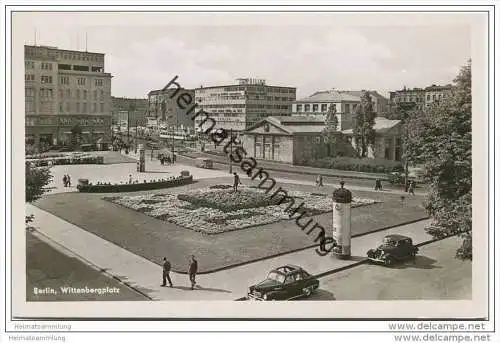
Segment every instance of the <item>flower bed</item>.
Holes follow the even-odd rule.
[[[167,179],[155,182],[149,182],[126,184],[98,184],[78,185],[77,188],[80,192],[95,193],[103,193],[126,192],[140,191],[173,187],[189,184],[193,182],[193,178],[192,175],[188,177],[181,176],[177,177],[171,177]],[[142,203],[142,207],[148,207]],[[137,210],[139,208],[133,208]]]
[[[177,199],[189,202],[194,205],[200,207],[204,207],[218,209],[227,212],[235,211],[240,209],[244,209],[276,205],[282,200],[281,197],[276,197],[272,198],[263,192],[247,189],[242,189],[236,193],[231,190],[217,189],[200,189],[186,194],[179,194]]]
[[[234,195],[233,203],[224,206],[220,202],[232,199],[229,190],[224,191],[218,188],[204,188],[191,191],[178,195],[165,193],[161,194],[117,197],[107,197],[103,199],[140,212],[157,219],[174,223],[182,227],[207,234],[215,234],[263,225],[290,219],[289,213],[285,211],[290,204],[266,204],[266,194],[261,190],[252,189],[248,187],[242,187],[239,195]],[[295,202],[293,209],[303,202],[303,209],[309,212],[308,215],[330,212],[332,208],[332,199],[326,195],[313,195],[309,193],[297,191],[288,192]],[[356,207],[375,203],[375,200],[354,198],[351,206]],[[250,208],[236,208],[236,199],[243,200],[242,206],[260,204]],[[200,202],[196,200],[200,195],[204,200]],[[203,202],[211,206],[202,206]],[[215,204],[220,208],[214,208]],[[219,194],[224,192],[228,195]]]

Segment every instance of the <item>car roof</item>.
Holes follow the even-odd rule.
[[[285,275],[302,270],[304,270],[300,267],[295,265],[289,264],[278,267],[272,270],[272,272],[277,272]]]
[[[397,234],[389,234],[391,235],[387,235],[383,238],[386,238],[397,241],[410,239],[412,238],[403,235]]]

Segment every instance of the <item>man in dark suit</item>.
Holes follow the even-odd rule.
[[[197,261],[194,256],[195,255],[191,255],[191,260],[189,266],[189,277],[191,284],[191,289],[194,289],[195,284],[196,286],[196,281],[195,279],[198,267],[198,265]]]
[[[166,282],[168,279],[169,285],[171,288],[173,285],[171,279],[169,275],[171,268],[171,264],[164,256],[163,261],[163,282],[161,286],[164,287],[166,286]]]

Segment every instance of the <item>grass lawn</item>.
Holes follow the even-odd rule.
[[[295,224],[294,220],[284,220],[279,222],[246,229],[208,236],[173,224],[153,218],[144,214],[101,199],[103,194],[63,193],[45,196],[34,204],[49,212],[134,253],[159,264],[164,256],[168,256],[175,271],[186,272],[188,255],[195,254],[199,261],[199,273],[208,272],[300,249],[314,245],[314,235],[308,236]],[[364,192],[355,191],[352,196],[363,198],[371,198],[382,203],[352,209],[352,226],[353,236],[426,217],[425,211],[419,205],[423,198],[413,197],[402,206],[399,196],[386,193]],[[332,213],[326,213],[312,217],[316,222],[324,226],[329,234],[332,223]],[[177,188],[169,192],[183,192],[187,190],[210,185],[211,180],[204,180],[197,183]],[[311,191],[312,187],[304,186],[286,185],[287,189]],[[134,192],[135,196],[142,192]],[[166,190],[156,190],[160,193]],[[151,190],[148,194],[156,192]]]
[[[105,275],[99,271],[90,267],[74,257],[70,257],[55,249],[28,232],[26,234],[26,301],[81,301],[85,300],[98,301],[118,301],[149,300],[149,299],[125,286],[116,280]],[[61,294],[60,287],[69,287],[82,288],[86,287],[91,288],[118,288],[120,292],[116,293],[103,295],[89,294],[85,295],[81,294]],[[60,294],[52,295],[44,294],[34,295],[34,288],[41,289],[51,288]]]

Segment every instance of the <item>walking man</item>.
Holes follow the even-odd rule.
[[[415,195],[414,191],[415,185],[415,180],[414,182],[413,180],[409,182],[409,186],[408,191],[409,194]]]
[[[63,181],[64,187],[67,187],[67,181],[68,183],[67,178],[66,173],[63,177]]]
[[[318,175],[317,179],[316,180],[316,184],[318,187],[322,187],[323,185],[323,180],[322,175]]]
[[[171,264],[164,256],[163,261],[163,271],[162,278],[163,282],[161,286],[161,287],[165,287],[166,285],[166,281],[168,280],[170,288],[171,287],[173,286],[172,283],[171,279],[169,275],[171,268]]]
[[[233,190],[235,192],[237,192],[238,188],[237,190],[239,184],[241,184],[240,178],[238,174],[235,172],[233,173],[234,177]]]
[[[71,178],[69,174],[67,174],[67,181],[68,187],[71,187]]]
[[[197,261],[194,256],[195,255],[191,255],[191,260],[189,266],[189,277],[191,284],[191,288],[193,291],[195,284],[196,286],[196,280],[195,280],[198,267],[198,265]]]

